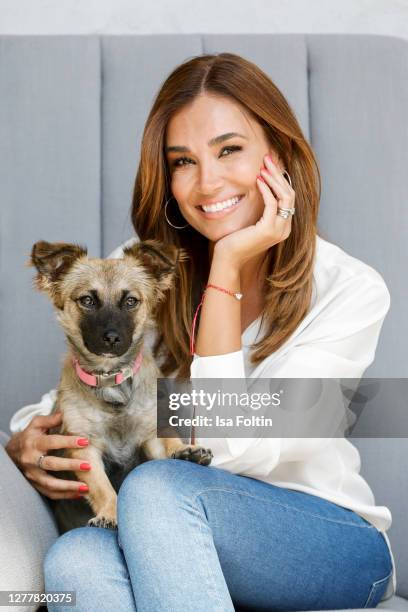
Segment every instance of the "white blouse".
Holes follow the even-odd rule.
[[[191,378],[360,378],[373,361],[382,325],[390,306],[390,295],[382,277],[371,267],[346,253],[338,247],[317,236],[312,300],[307,314],[288,340],[274,353],[257,365],[251,364],[249,360],[251,344],[262,337],[261,317],[252,322],[242,334],[242,349],[228,354],[202,357],[195,354],[191,366]],[[382,601],[392,596],[396,590],[396,576],[395,563],[386,531],[391,525],[392,519],[390,511],[386,506],[377,506],[370,487],[359,473],[361,464],[359,451],[346,438],[250,438],[244,439],[222,438],[197,438],[196,442],[211,448],[214,456],[211,465],[237,474],[246,475],[275,485],[308,493],[320,497],[356,512],[383,533],[391,554],[393,573]],[[25,428],[35,415],[51,413],[56,397],[56,390],[52,390],[41,398],[39,403],[23,407],[11,418],[10,429],[13,434]],[[139,238],[133,237],[113,251],[107,258],[119,258],[123,256],[123,248],[137,242]]]

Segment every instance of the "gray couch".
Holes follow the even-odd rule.
[[[38,239],[76,241],[87,244],[90,256],[104,256],[132,234],[129,209],[143,126],[154,95],[166,75],[180,62],[198,53],[231,51],[254,61],[269,74],[286,96],[319,160],[323,181],[320,224],[322,235],[381,272],[390,290],[392,304],[382,332],[375,362],[365,376],[407,377],[406,343],[408,324],[404,309],[407,300],[406,275],[408,222],[405,181],[408,165],[408,42],[392,37],[357,35],[264,35],[213,35],[0,37],[0,233],[1,317],[0,369],[2,397],[0,428],[7,432],[10,417],[20,406],[38,401],[43,393],[57,384],[64,342],[47,298],[32,289],[32,270],[24,266],[32,244]],[[397,565],[397,596],[381,604],[381,609],[408,610],[408,495],[405,474],[408,446],[406,437],[354,439],[362,458],[362,473],[376,494],[376,503],[390,507],[394,518],[389,534]]]

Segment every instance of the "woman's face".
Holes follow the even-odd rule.
[[[173,116],[168,124],[166,132],[166,154],[170,171],[172,194],[177,201],[181,212],[186,221],[199,232],[214,242],[231,233],[256,223],[263,214],[264,202],[256,184],[256,178],[264,164],[263,159],[268,152],[275,162],[279,161],[276,154],[271,148],[260,125],[249,116],[240,105],[225,97],[203,94]],[[215,205],[228,206],[222,210],[205,212],[200,206]],[[168,207],[168,216],[171,222],[177,225],[177,217],[171,216],[172,210],[171,202]]]

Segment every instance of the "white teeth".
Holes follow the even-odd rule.
[[[234,197],[223,202],[221,202],[211,205],[206,206],[202,206],[202,209],[206,212],[216,212],[230,207],[236,204],[240,200],[239,196]]]

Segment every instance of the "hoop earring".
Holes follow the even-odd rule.
[[[286,175],[287,175],[287,179],[291,187],[292,187],[292,182],[289,174],[286,170],[282,173],[284,177]]]
[[[172,227],[176,229],[183,229],[190,225],[189,224],[188,222],[185,226],[176,226],[171,223],[168,218],[167,213],[167,206],[169,202],[172,198],[171,197],[168,201],[167,199],[164,209],[164,213],[167,223]]]

